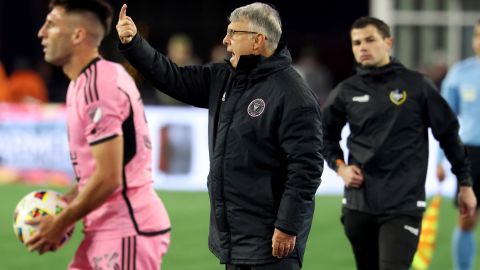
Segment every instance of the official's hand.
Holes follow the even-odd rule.
[[[130,43],[135,35],[137,34],[137,29],[135,24],[131,18],[131,17],[127,16],[126,13],[127,9],[127,5],[123,4],[119,14],[119,18],[118,22],[116,26],[117,32],[121,43],[124,44]]]
[[[361,168],[355,165],[340,165],[337,172],[342,178],[346,187],[349,188],[358,188],[363,184],[364,180],[363,174]]]
[[[296,241],[296,236],[285,233],[275,228],[274,233],[272,239],[272,254],[274,257],[281,258],[288,256],[294,249]]]
[[[30,225],[34,225],[38,226],[38,230],[29,240],[26,244],[30,252],[37,251],[40,255],[46,252],[56,250],[60,241],[62,237],[65,233],[66,229],[61,228],[56,221],[56,216],[49,215],[45,216],[39,217],[25,222]]]
[[[460,214],[463,217],[473,217],[475,214],[477,204],[477,200],[473,191],[472,187],[462,186],[461,185],[459,192],[458,198],[458,202]]]
[[[443,181],[445,178],[445,171],[442,165],[440,163],[438,166],[437,164],[437,168],[436,171],[437,177],[439,181],[439,182],[443,182]]]

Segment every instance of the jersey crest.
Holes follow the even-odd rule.
[[[403,104],[407,98],[407,93],[404,89],[404,91],[400,91],[399,89],[394,89],[396,90],[392,90],[389,95],[390,101],[397,106]]]

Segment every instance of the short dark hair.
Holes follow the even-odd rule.
[[[51,0],[49,6],[51,10],[56,6],[60,6],[65,8],[66,12],[90,12],[94,14],[98,18],[102,25],[105,31],[106,36],[110,31],[113,13],[113,9],[111,5],[107,2],[103,0]]]
[[[370,25],[374,26],[376,28],[383,38],[389,38],[391,37],[391,33],[390,28],[385,22],[379,19],[374,17],[364,16],[365,17],[361,17],[355,21],[352,25],[351,30],[356,29],[364,28]]]

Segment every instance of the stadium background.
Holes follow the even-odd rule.
[[[441,81],[441,75],[453,62],[470,55],[471,26],[480,16],[480,2],[475,0],[437,0],[307,1],[270,1],[279,9],[284,25],[284,35],[295,61],[299,58],[303,48],[312,46],[316,48],[315,60],[330,71],[332,86],[353,73],[353,65],[348,33],[351,23],[360,16],[370,14],[384,19],[391,24],[396,38],[394,54],[409,67],[419,70]],[[64,269],[72,255],[81,235],[79,225],[71,243],[59,252],[42,256],[28,253],[13,236],[11,225],[13,208],[20,198],[31,190],[46,187],[63,191],[70,180],[68,154],[58,150],[65,147],[62,128],[62,106],[22,104],[13,106],[0,103],[0,183],[5,182],[0,187],[0,269]],[[206,149],[206,133],[202,129],[202,116],[205,112],[183,106],[177,107],[152,105],[147,109],[150,122],[159,124],[152,131],[154,140],[158,142],[155,179],[160,194],[170,213],[173,225],[172,247],[165,259],[164,269],[222,269],[206,246],[208,211],[208,198],[204,191],[205,168],[209,166],[204,157]],[[148,41],[162,52],[166,50],[168,39],[176,33],[184,33],[192,39],[196,56],[204,62],[208,61],[211,48],[220,42],[224,35],[229,12],[236,7],[252,1],[224,1],[220,0],[202,1],[188,0],[140,1],[127,1],[129,15],[148,29]],[[60,69],[44,65],[41,48],[36,34],[47,12],[47,0],[10,1],[0,0],[0,60],[9,76],[19,68],[27,68],[49,76],[47,81],[49,101],[61,104],[64,100],[67,81]],[[317,209],[303,269],[354,269],[351,252],[339,221],[341,184],[333,172],[326,170],[317,200]],[[450,269],[450,233],[455,221],[455,213],[451,203],[453,179],[441,188],[446,197],[442,203],[436,252],[430,269]],[[116,50],[117,40],[114,29],[102,45],[102,56],[120,62],[124,61]],[[439,188],[429,169],[429,194],[435,193]],[[112,0],[116,13],[123,2]],[[177,155],[167,154],[166,147],[171,147]],[[434,157],[437,146],[434,142],[431,146]],[[190,134],[180,140],[178,134]],[[187,149],[174,146],[187,145]],[[186,188],[190,192],[178,192]],[[168,143],[162,146],[162,139]]]

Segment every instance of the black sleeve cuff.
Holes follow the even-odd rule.
[[[282,228],[280,228],[277,226],[275,226],[275,228],[283,232],[284,233],[291,235],[296,236],[297,234],[290,231],[286,230]]]
[[[118,43],[119,44],[118,47],[119,51],[122,52],[128,51],[134,44],[138,42],[140,38],[138,32],[133,38],[131,42],[124,44],[120,42],[120,39]]]
[[[473,184],[471,176],[467,176],[467,177],[458,178],[458,185],[460,186],[464,186],[471,187]]]

